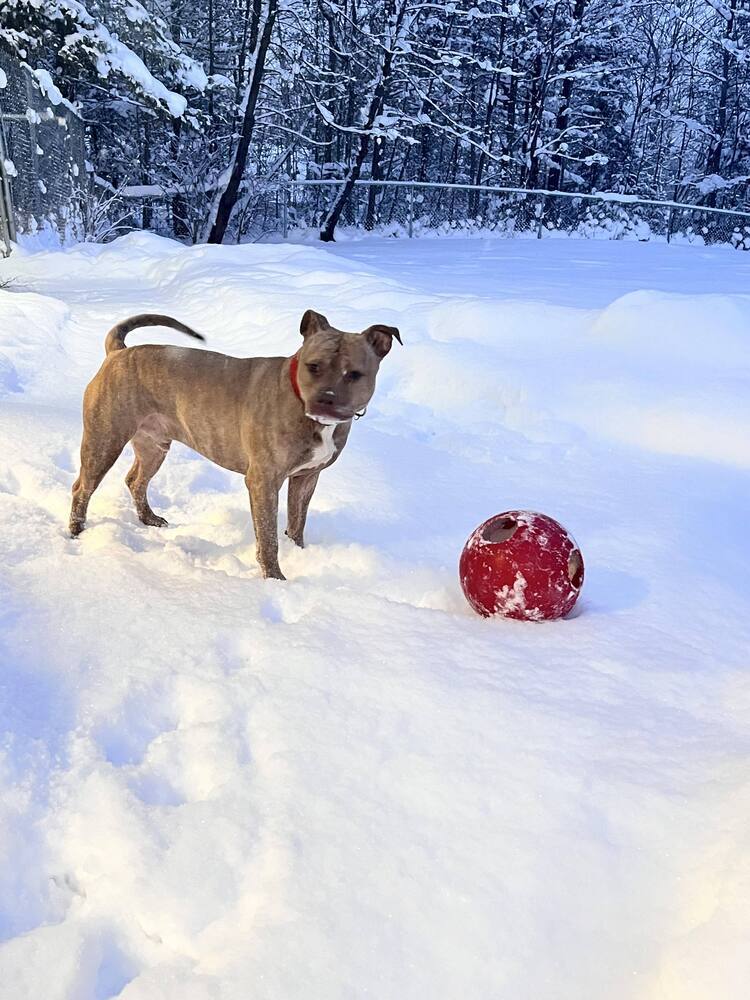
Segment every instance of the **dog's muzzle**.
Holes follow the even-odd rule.
[[[354,417],[353,411],[349,408],[342,407],[335,404],[333,400],[336,395],[332,392],[324,392],[318,397],[317,401],[310,403],[306,411],[307,416],[322,423],[327,423],[331,424],[343,422],[350,420]]]

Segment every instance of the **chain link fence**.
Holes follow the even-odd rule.
[[[357,180],[342,213],[337,230],[375,232],[396,237],[482,233],[508,237],[547,238],[566,235],[583,238],[675,241],[700,245],[725,244],[750,251],[750,213],[614,194],[584,194],[470,185]],[[253,180],[246,182],[232,220],[232,236],[238,241],[316,235],[343,182],[334,180]],[[121,188],[122,221],[125,228],[141,228],[145,215],[151,228],[166,235],[176,234],[174,204],[181,206],[181,224],[188,215],[193,222],[206,212],[207,191],[202,187],[169,191],[156,188]],[[192,225],[194,238],[199,238],[197,225]]]
[[[588,195],[563,192],[441,184],[420,184],[362,181],[357,184],[341,218],[341,226],[397,236],[483,232],[506,236],[529,236],[541,238],[565,235],[589,238],[681,241],[703,244],[726,243],[742,249],[750,249],[750,214],[614,194]],[[328,210],[333,194],[329,182],[289,182],[276,192],[268,192],[263,200],[264,227],[270,228],[275,219],[282,233],[297,229],[317,229]]]
[[[21,64],[0,50],[0,93],[0,237],[3,254],[9,252],[11,242],[21,234],[32,234],[48,228],[62,241],[80,238],[82,234],[82,192],[86,183],[84,129],[82,121],[62,103],[55,103],[46,96],[39,81]]]

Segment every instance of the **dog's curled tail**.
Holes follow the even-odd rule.
[[[107,355],[115,351],[125,349],[125,336],[136,328],[152,326],[165,326],[179,331],[200,341],[205,341],[204,336],[169,316],[158,314],[139,314],[122,321],[115,325],[108,333],[105,340],[105,351]]]

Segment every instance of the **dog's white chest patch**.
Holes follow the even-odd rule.
[[[332,437],[337,424],[320,424],[321,441],[315,445],[308,459],[301,465],[292,470],[291,475],[295,475],[303,471],[315,469],[327,463],[334,455],[336,447]]]

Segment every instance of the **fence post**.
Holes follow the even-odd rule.
[[[10,243],[16,239],[15,223],[13,205],[8,177],[4,162],[8,159],[5,137],[3,116],[0,114],[0,239],[5,244],[1,256],[7,256],[11,250]]]
[[[413,207],[414,191],[413,186],[410,185],[408,189],[408,237],[413,238],[413,215],[414,217]]]
[[[540,204],[540,208],[538,217],[537,230],[537,238],[542,239],[544,213],[546,205],[546,196],[542,196]]]
[[[288,207],[289,189],[288,180],[284,178],[281,185],[282,209],[282,236],[285,241],[288,236]]]
[[[42,176],[39,164],[39,155],[37,151],[39,147],[36,123],[34,115],[29,115],[29,143],[31,154],[32,177],[36,180],[32,187],[34,202],[34,212],[39,217],[44,217],[44,200],[38,183]],[[32,111],[36,112],[36,97],[30,74],[25,74],[27,107]],[[53,128],[63,128],[59,124],[56,115]]]
[[[667,221],[667,226],[666,239],[667,243],[671,243],[671,238],[673,226],[674,214],[674,209],[671,205],[668,212]]]

